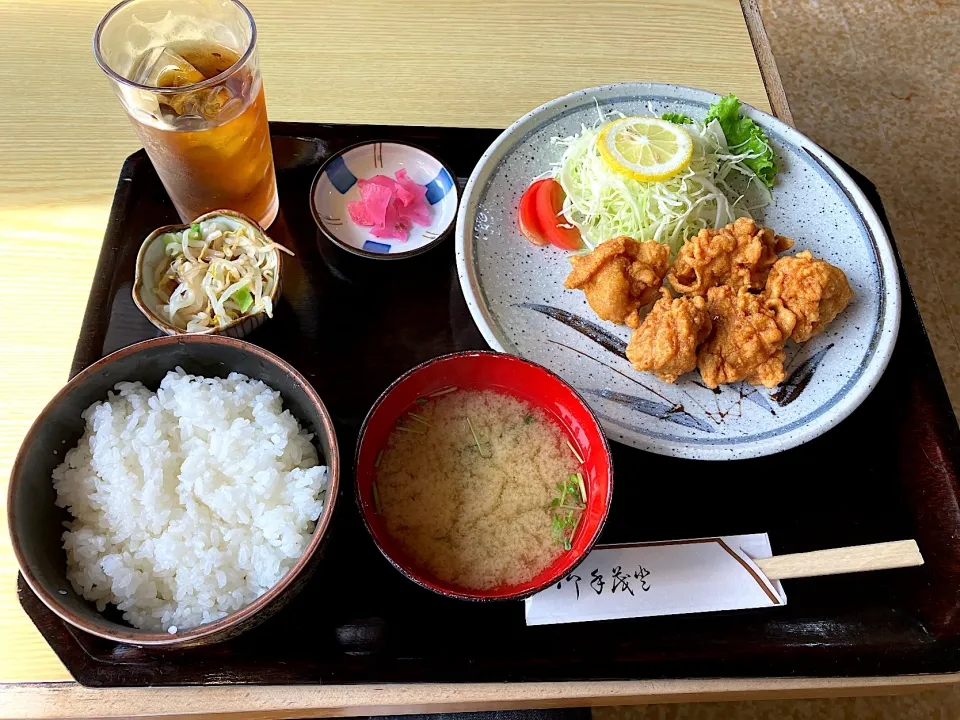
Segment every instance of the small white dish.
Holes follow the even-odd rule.
[[[452,232],[459,202],[459,191],[454,173],[447,165],[425,150],[407,143],[383,141],[363,143],[349,147],[330,157],[318,171],[311,189],[311,208],[313,216],[322,233],[332,242],[347,251],[360,256],[375,259],[400,259],[420,254],[437,245]],[[393,178],[396,171],[402,168],[414,182],[427,187],[426,199],[430,210],[430,224],[426,226],[414,225],[407,240],[378,238],[372,235],[371,228],[358,225],[352,221],[346,203],[360,199],[358,180],[383,175]]]

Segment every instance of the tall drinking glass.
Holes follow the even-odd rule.
[[[171,199],[184,223],[214,209],[232,209],[248,215],[263,227],[271,225],[278,211],[278,195],[256,41],[256,26],[247,8],[235,0],[126,0],[113,8],[100,22],[94,40],[95,58],[111,81]]]

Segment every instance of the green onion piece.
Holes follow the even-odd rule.
[[[232,298],[238,303],[241,313],[246,313],[252,305],[254,301],[252,295],[246,286],[243,286],[233,293]]]
[[[423,417],[411,412],[407,414],[410,418],[418,422],[431,427],[434,425]]]
[[[458,388],[455,386],[447,386],[431,393],[430,393],[425,397],[429,398],[433,398],[448,394],[457,390]]]
[[[567,481],[555,483],[559,496],[552,499],[551,506],[554,510],[552,521],[554,539],[556,543],[562,545],[567,551],[572,548],[571,542],[583,512],[586,508],[586,491],[581,472],[568,475]],[[583,498],[583,502],[577,499],[578,495]]]
[[[383,450],[380,450],[378,453],[374,462],[374,468],[378,468],[380,463],[383,456]]]
[[[372,484],[372,492],[375,508],[376,514],[382,514],[382,509],[378,489],[377,485],[374,481]]]
[[[584,460],[576,449],[567,438],[566,443],[571,451],[576,458],[580,464],[583,464]]]
[[[182,242],[179,236],[174,233],[166,233],[160,237],[164,244],[164,250],[166,255],[174,256],[182,251]]]
[[[532,415],[529,414],[524,417],[523,421],[525,424],[529,424],[533,422],[533,418],[534,419]]]
[[[426,398],[417,398],[416,402],[419,404],[424,405],[428,402]]]
[[[692,120],[686,114],[673,112],[664,112],[661,117],[662,119],[672,123],[681,125],[686,124],[691,124]]]
[[[408,427],[398,425],[395,429],[411,433],[425,435],[425,431]]]
[[[484,455],[482,449],[478,436],[470,418],[468,416],[467,421],[474,438],[481,458],[485,458],[488,457]]]
[[[198,235],[201,233],[201,227],[199,223],[195,223],[191,225],[190,230]]]

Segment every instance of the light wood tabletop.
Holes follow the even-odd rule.
[[[502,127],[546,100],[585,86],[628,80],[662,81],[736,93],[745,102],[791,119],[751,0],[692,0],[635,1],[514,0],[327,0],[321,4],[286,0],[248,0],[257,21],[269,114],[273,120]],[[0,342],[5,362],[0,377],[0,481],[4,486],[20,441],[38,412],[66,380],[121,164],[140,144],[92,55],[92,30],[111,4],[104,0],[0,0],[0,75],[4,99],[0,112],[0,241],[5,277],[0,286]],[[15,594],[16,567],[4,525],[0,539],[0,683],[0,715],[33,716],[239,712],[308,716],[315,707],[327,714],[376,709],[409,710],[638,701],[755,693],[801,694],[874,691],[912,683],[944,682],[946,678],[839,681],[724,681],[492,686],[407,686],[388,688],[300,688],[291,694],[268,688],[90,691],[70,682],[69,674],[22,611]],[[723,52],[702,52],[722,38]]]

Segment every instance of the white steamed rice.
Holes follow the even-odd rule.
[[[247,605],[277,583],[303,554],[323,507],[329,471],[320,464],[310,436],[282,404],[280,394],[262,382],[233,372],[227,379],[194,377],[179,369],[168,373],[155,393],[138,382],[120,382],[104,402],[95,403],[82,413],[87,425],[82,439],[53,473],[58,506],[68,508],[73,517],[62,537],[68,560],[67,576],[75,590],[102,610],[111,602],[131,625],[145,630],[174,632],[219,619]]]

